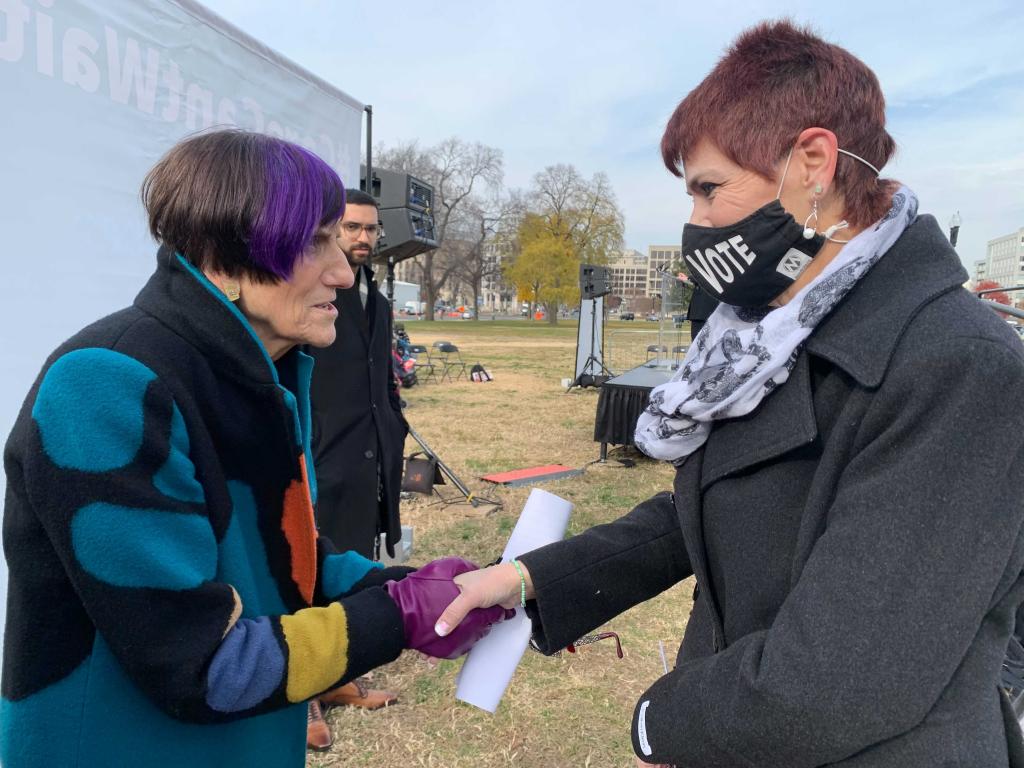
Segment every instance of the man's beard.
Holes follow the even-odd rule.
[[[370,249],[357,249],[353,248],[348,255],[351,262],[360,265],[365,264],[369,262],[371,253]]]

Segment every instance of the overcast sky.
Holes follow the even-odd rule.
[[[967,265],[984,256],[986,241],[1024,227],[1024,8],[1020,0],[897,2],[890,0],[710,3],[523,0],[502,3],[460,0],[433,2],[293,0],[285,4],[247,0],[203,0],[215,12],[374,108],[374,139],[388,144],[415,139],[426,145],[452,135],[502,149],[507,185],[525,187],[536,172],[553,163],[572,163],[586,175],[603,170],[610,178],[625,216],[627,246],[643,250],[650,244],[678,243],[690,207],[682,185],[662,167],[657,147],[665,122],[680,98],[702,79],[738,32],[758,20],[787,16],[806,23],[864,60],[878,74],[887,98],[889,129],[899,144],[898,156],[882,173],[906,182],[919,194],[922,211],[934,214],[944,228],[958,209],[963,220],[958,251]]]

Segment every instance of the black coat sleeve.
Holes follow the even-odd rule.
[[[747,635],[716,655],[684,663],[658,681],[639,699],[633,722],[634,749],[649,762],[671,762],[688,766],[786,766],[800,768],[830,764],[912,729],[934,707],[990,613],[1020,580],[1022,505],[1024,494],[1024,435],[1019,426],[1024,407],[1024,369],[1020,354],[989,340],[962,338],[907,353],[888,373],[865,416],[853,458],[838,482],[826,526],[795,586],[768,630]]]
[[[572,538],[537,549],[519,558],[528,568],[536,593],[536,600],[527,602],[527,611],[533,623],[533,638],[544,653],[553,653],[587,632],[642,601],[652,598],[692,574],[671,494],[665,491],[643,502],[626,515],[612,523],[596,526]]]

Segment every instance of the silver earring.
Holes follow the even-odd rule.
[[[818,202],[816,197],[815,197],[812,204],[812,210],[806,220],[805,219],[803,234],[804,239],[811,240],[816,234],[816,228],[818,221]],[[810,226],[809,223],[813,217],[814,221],[814,226]]]

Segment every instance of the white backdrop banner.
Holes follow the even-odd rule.
[[[234,125],[292,140],[316,152],[337,170],[346,184],[358,188],[362,104],[243,33],[193,0],[0,0],[0,242],[5,290],[0,305],[0,436],[5,442],[21,404],[49,352],[87,323],[128,305],[154,268],[156,246],[148,235],[138,193],[144,174],[183,135],[216,125]],[[6,596],[7,568],[0,565],[0,595]],[[0,472],[0,491],[6,485]]]

